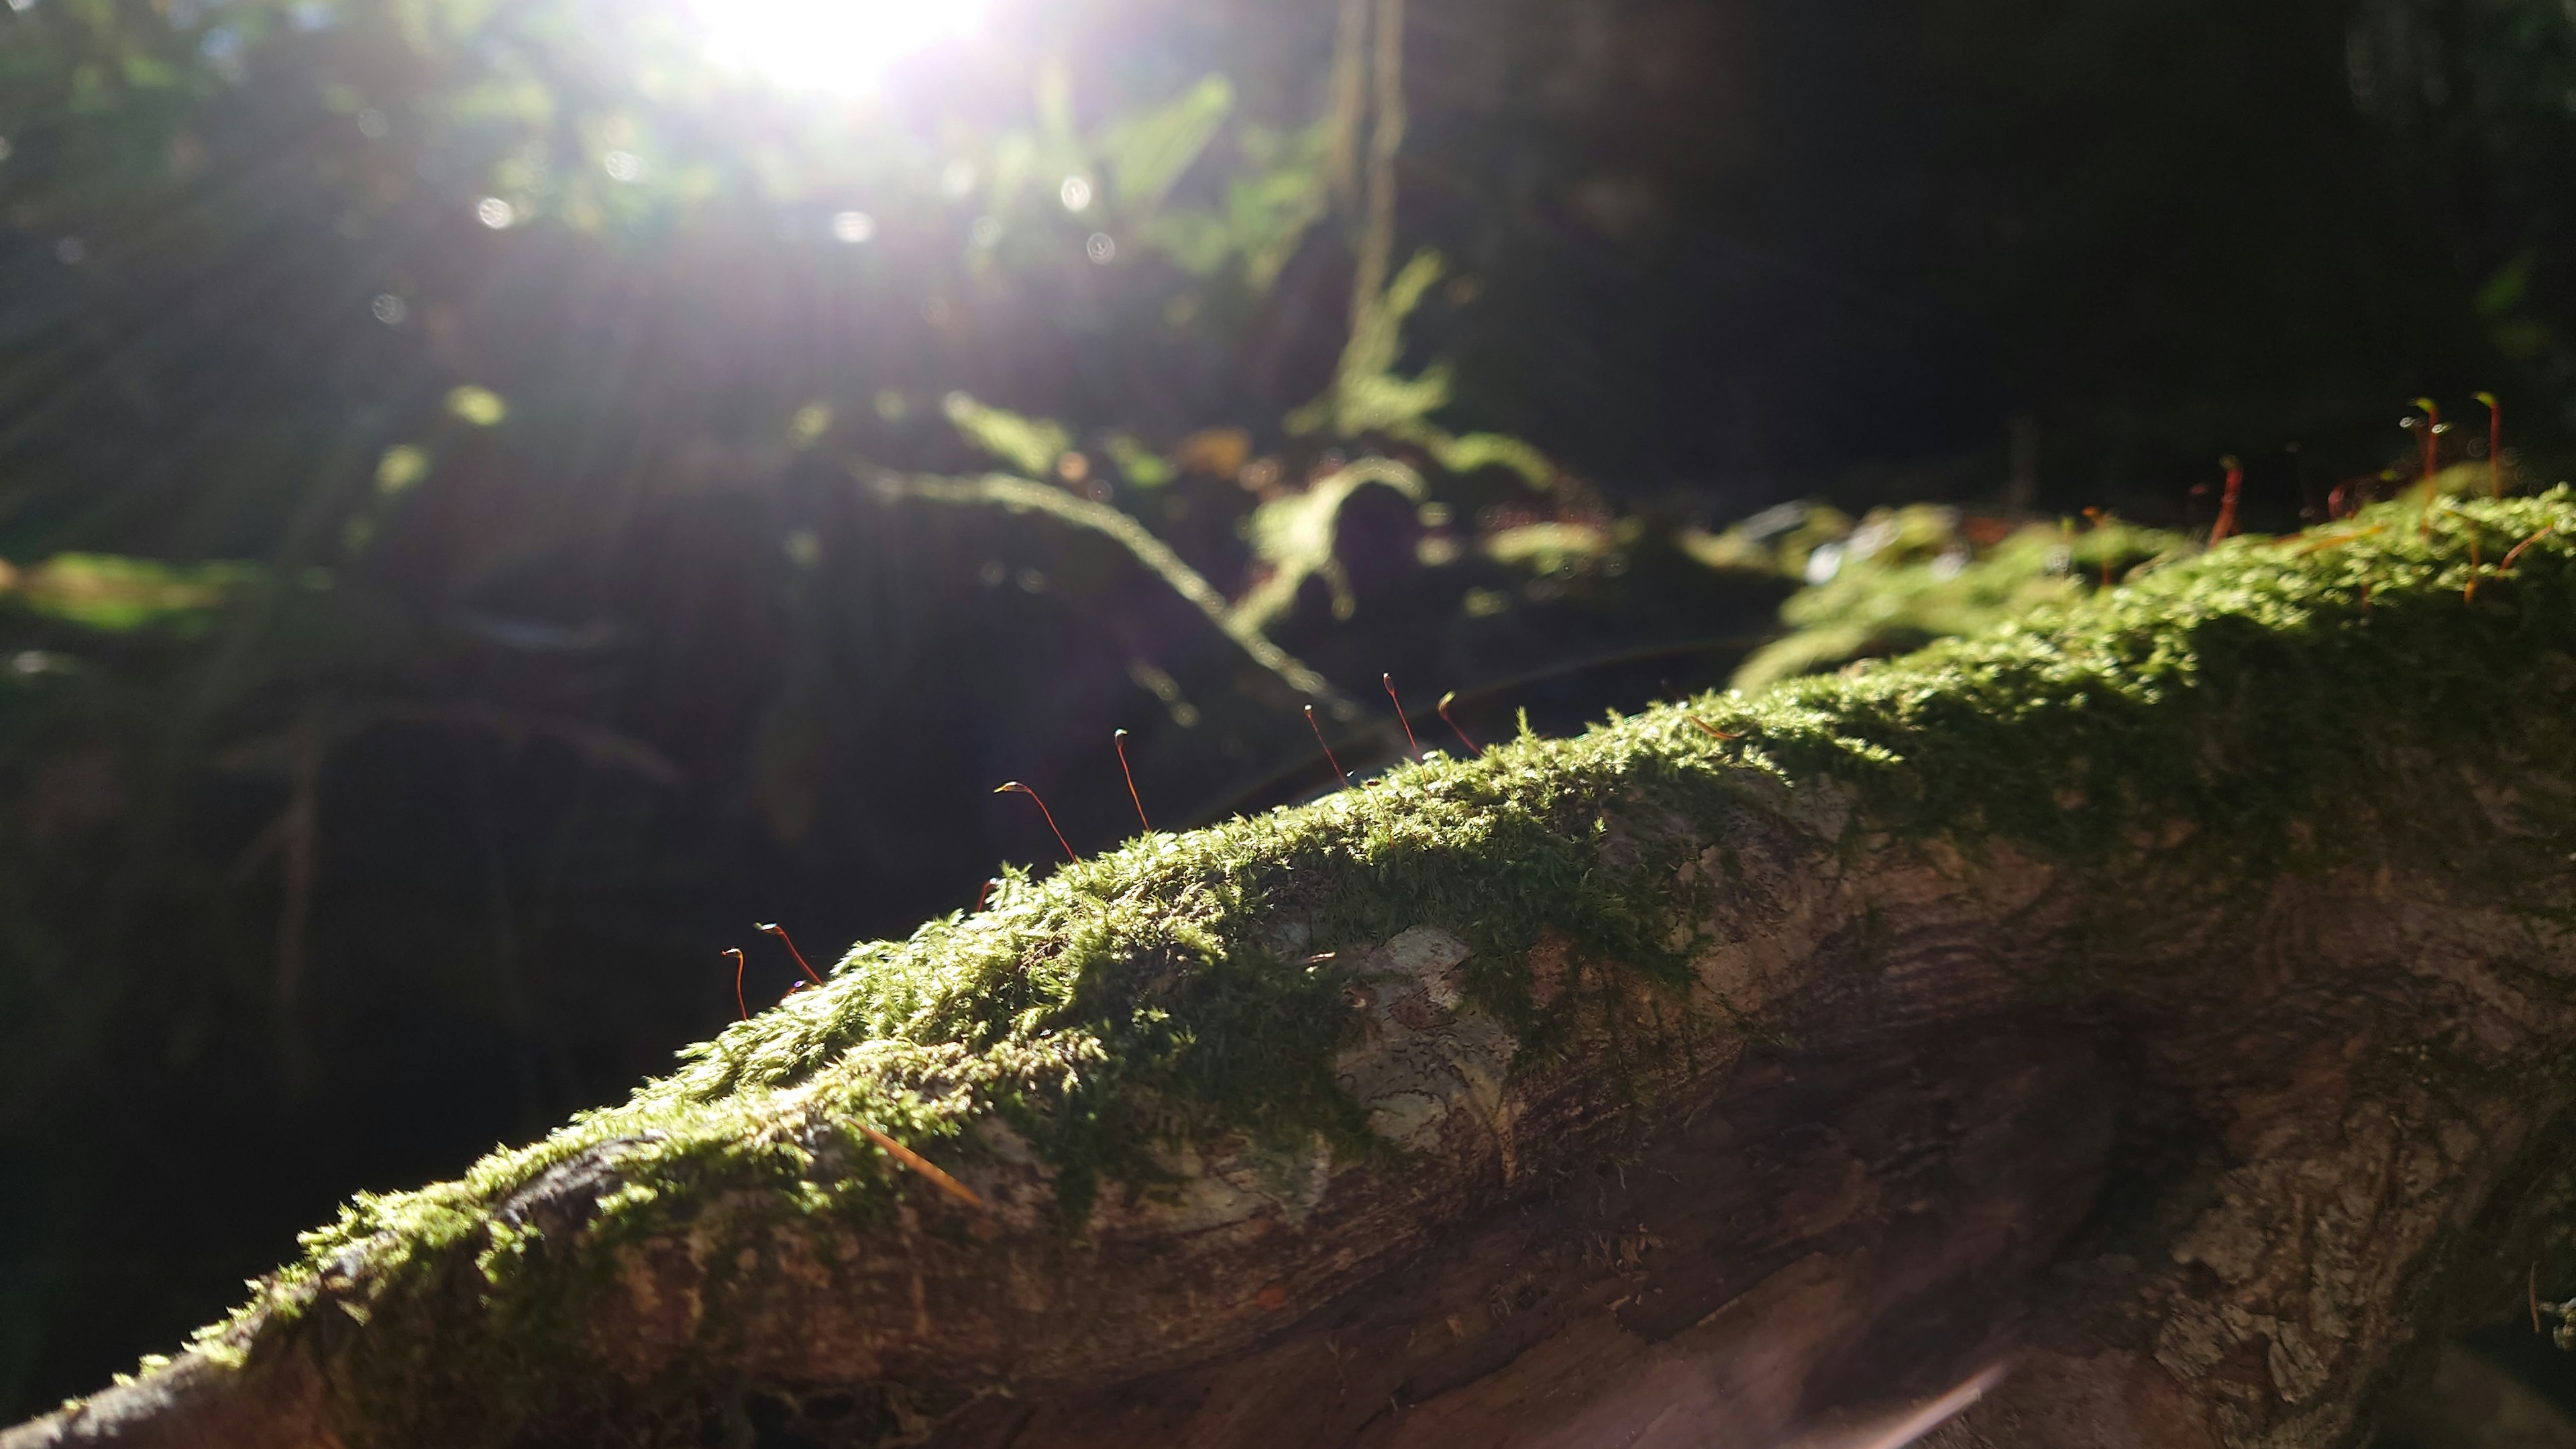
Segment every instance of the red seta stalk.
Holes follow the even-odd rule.
[[[2209,541],[2209,546],[2214,547],[2234,533],[2238,507],[2244,476],[2243,469],[2238,459],[2231,455],[2221,461],[2226,471],[2226,479],[2220,512]]]
[[[1382,684],[1394,707],[1408,743],[1409,752],[1416,763],[1422,759],[1421,752],[1391,678],[1391,673],[1382,674]]]
[[[1345,789],[1349,788],[1351,783],[1325,738],[1311,704],[1303,708],[1307,720],[1334,771]]]
[[[1114,731],[1113,740],[1129,791],[1141,824],[1149,834],[1153,829],[1141,801],[1124,747],[1128,732],[1121,728]]]
[[[2102,509],[2095,507],[2085,507],[2083,515],[2091,521],[2094,534],[2098,536],[2106,527],[2109,521],[2108,516]],[[2105,545],[2101,557],[2101,586],[2106,592],[2113,587],[2112,562],[2109,549]]]
[[[2502,499],[2503,489],[2501,434],[2502,430],[2502,410],[2500,400],[2492,393],[2483,391],[2474,395],[2475,399],[2487,407],[2490,413],[2490,432],[2488,454],[2491,498]]]
[[[1023,793],[1036,802],[1050,829],[1055,835],[1071,862],[1079,864],[1082,858],[1074,851],[1053,819],[1051,812],[1037,792],[1023,783],[1013,781],[996,788],[995,793]]]
[[[1450,714],[1450,707],[1456,697],[1454,691],[1443,694],[1437,706],[1437,714],[1474,756],[1480,757],[1485,751],[1463,729]]]
[[[2538,531],[2517,543],[2504,557],[2499,566],[2499,573],[2511,570],[2523,552],[2533,544],[2554,531],[2554,525],[2546,525]]]
[[[980,1210],[986,1207],[984,1201],[968,1187],[909,1148],[868,1123],[861,1121],[856,1123],[862,1133],[892,1158],[926,1179],[939,1189],[969,1206]]]
[[[809,981],[818,988],[826,984],[802,955],[783,926],[775,923],[761,923],[756,925],[756,929],[777,936],[786,946]]]
[[[737,948],[727,948],[720,954],[732,957],[736,965],[736,990],[738,1011],[741,1020],[748,1022],[748,1013],[743,992],[743,978],[746,960],[743,952]]]
[[[2426,419],[2419,427],[2421,439],[2421,482],[2423,490],[2423,507],[2419,517],[2419,541],[2430,541],[2430,520],[2438,489],[2437,478],[2439,435],[2446,429],[2441,422],[2438,404],[2431,398],[2418,398],[2414,405],[2426,414]]]

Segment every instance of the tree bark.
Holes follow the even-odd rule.
[[[394,1229],[335,1252],[178,1363],[0,1437],[0,1447],[510,1444],[1081,1446],[1886,1446],[1920,1439],[1946,1449],[2324,1449],[2357,1441],[2389,1386],[2424,1373],[2447,1331],[2522,1317],[2528,1296],[2576,1279],[2568,1051],[2576,1041],[2566,716],[2576,660],[2567,553],[2551,539],[2499,578],[2455,530],[2576,533],[2576,512],[2557,496],[2484,509],[2420,542],[2406,523],[2323,543],[2247,541],[2020,640],[1791,692],[1788,715],[1719,700],[1626,722],[1576,747],[1537,741],[1365,787],[1348,811],[1434,810],[1405,783],[1570,770],[1604,875],[1650,873],[1685,972],[1659,976],[1554,930],[1519,952],[1498,997],[1466,924],[1429,901],[1407,924],[1335,946],[1341,1022],[1330,1071],[1383,1150],[1232,1128],[1157,1134],[1154,1160],[1067,1220],[1063,1170],[1000,1116],[968,1108],[964,1135],[915,1142],[973,1191],[972,1206],[913,1174],[877,1219],[785,1210],[763,1194],[713,1186],[637,1231],[605,1228],[662,1140],[606,1126],[536,1168],[456,1190],[471,1227],[397,1253]],[[2000,764],[1994,810],[2037,787],[2072,817],[2122,801],[2117,848],[2087,855],[2048,833],[1924,824],[1916,775],[1956,768],[1965,734]],[[2188,678],[2068,746],[2018,700],[2099,650],[2134,675],[2183,646]],[[844,1110],[801,1068],[746,1098],[746,1132],[804,1144],[815,1184],[887,1170],[815,1128]],[[2319,748],[2353,762],[2337,788],[2232,804],[2274,751]],[[2167,798],[2102,760],[2151,754],[2156,730],[2184,730],[2204,776]],[[1908,748],[1876,771],[1812,769],[1793,741],[1816,717],[1829,739]],[[1272,894],[1263,940],[1326,942],[1332,900]],[[2277,740],[2294,694],[2331,714],[2348,687],[2351,728],[2329,742]],[[1414,847],[1440,869],[1511,871],[1446,835]],[[1121,966],[1147,992],[1172,991],[1170,962],[1142,952]],[[2237,595],[2252,578],[2302,601],[2295,616]],[[2470,658],[2496,693],[2448,700]],[[1971,702],[1927,723],[1922,701],[1946,689]],[[2444,721],[2478,709],[2492,752]],[[505,1249],[523,1262],[503,1289],[488,1260]],[[1677,777],[1724,809],[1676,806]],[[2380,671],[2313,685],[2355,658]],[[2495,579],[2462,600],[2461,566]]]

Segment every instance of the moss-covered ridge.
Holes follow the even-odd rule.
[[[756,1202],[755,1218],[834,1214],[862,1227],[888,1210],[903,1176],[857,1129],[863,1121],[954,1167],[982,1150],[967,1128],[986,1115],[1011,1123],[1054,1170],[1069,1228],[1102,1182],[1150,1182],[1156,1140],[1323,1132],[1360,1147],[1366,1130],[1329,1066],[1352,1024],[1342,957],[1416,923],[1442,924],[1471,942],[1470,990],[1537,1047],[1556,1023],[1530,1003],[1522,958],[1544,927],[1618,968],[1677,983],[1686,970],[1669,883],[1706,820],[1831,778],[1858,794],[1873,830],[1998,836],[2078,868],[2106,865],[2179,820],[2223,871],[2248,880],[2332,857],[2340,821],[2377,806],[2370,781],[2397,750],[2491,764],[2497,778],[2576,759],[2564,710],[2526,707],[2576,673],[2576,502],[2564,488],[2535,499],[2418,509],[2402,502],[2287,540],[2243,539],[1997,633],[1837,676],[1651,711],[1566,740],[1521,737],[1468,762],[1436,758],[1317,802],[1182,835],[1151,836],[1041,880],[1014,877],[983,913],[934,919],[907,940],[855,947],[824,990],[802,993],[686,1053],[679,1071],[529,1147],[494,1153],[456,1183],[358,1200],[201,1347],[235,1357],[327,1295],[364,1311],[470,1259],[483,1273],[496,1326],[535,1320],[563,1295],[515,1291],[529,1236],[493,1210],[554,1166],[613,1145],[621,1187],[599,1205],[586,1253],[695,1218],[704,1201]],[[2464,787],[2456,804],[2417,801],[2400,823],[2474,854],[2491,818]],[[2528,828],[2574,836],[2563,801],[2528,791],[2518,802]]]

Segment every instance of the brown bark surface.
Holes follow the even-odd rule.
[[[2163,1449],[2344,1444],[2427,1327],[2426,1305],[2500,1317],[2520,1311],[2523,1257],[2560,1267],[2558,1155],[2533,1146],[2560,1127],[2556,1063],[2576,1034],[2565,940],[2402,870],[2283,883],[2249,928],[2222,939],[2167,929],[2151,949],[2116,951],[2122,989],[2042,1006],[2028,986],[2067,950],[2071,882],[2029,862],[1975,869],[1907,844],[1838,864],[1817,839],[1773,825],[1729,842],[1773,889],[1739,894],[1701,987],[1764,1021],[1771,1046],[1702,1042],[1703,1085],[1650,1122],[1598,1098],[1582,1057],[1651,1040],[1652,1000],[1610,1001],[1586,1050],[1498,1090],[1498,1037],[1439,989],[1455,944],[1424,930],[1391,943],[1375,1035],[1347,1061],[1356,1090],[1395,1110],[1430,1111],[1438,1163],[1414,1174],[1337,1178],[1310,1201],[1270,1163],[1198,1162],[1179,1191],[1106,1211],[1089,1243],[1069,1244],[1040,1221],[1041,1180],[986,1173],[989,1218],[924,1197],[885,1252],[830,1270],[794,1243],[775,1244],[740,1360],[744,1391],[710,1442],[1050,1449],[1135,1444],[1265,1446],[1868,1444],[1923,1404],[2000,1365],[2001,1383],[1929,1441],[1956,1449]],[[354,1327],[324,1318],[239,1376],[182,1367],[0,1438],[9,1449],[67,1444],[337,1446],[328,1381]],[[645,1249],[608,1325],[645,1380],[688,1340],[681,1303],[704,1286],[679,1244]],[[613,1173],[556,1173],[522,1211],[578,1215]],[[917,1387],[1009,1378],[1012,1389],[938,1403]]]

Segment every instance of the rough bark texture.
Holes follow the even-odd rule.
[[[1062,1003],[1162,1001],[1196,1030],[1175,1071],[1134,1090],[1171,1110],[1086,1202],[1053,1127],[1119,1077],[1114,1057],[1051,1077],[1038,1047],[1005,1091],[996,1026],[896,1041],[864,948],[824,995],[727,1034],[666,1092],[413,1201],[368,1206],[198,1350],[80,1407],[0,1435],[0,1445],[347,1447],[476,1443],[1012,1446],[1877,1445],[1924,1428],[1943,1394],[1992,1387],[1926,1441],[1950,1449],[2317,1449],[2354,1442],[2390,1383],[2430,1368],[2441,1330],[2523,1314],[2527,1271],[2562,1294],[2575,1274],[2567,1057],[2576,1029],[2567,715],[2576,629],[2567,553],[2545,538],[2507,576],[2484,564],[2543,525],[2576,534],[2576,510],[2558,497],[2449,514],[2421,541],[2411,511],[2302,542],[2242,543],[2027,634],[1761,700],[1660,712],[1573,743],[1524,740],[1481,762],[1414,771],[1224,840],[1264,890],[1233,897],[1192,836],[1028,889],[999,924],[953,922],[907,947],[937,954],[1000,932],[1007,963],[967,996],[1006,1003],[1092,916],[1146,906],[1205,927],[1201,957],[1111,930]],[[1188,993],[1194,977],[1251,957],[1320,988],[1274,1009],[1329,1018],[1326,1059],[1282,1068]],[[1328,1079],[1347,1116],[1212,1107],[1229,1072]],[[903,1175],[840,1124],[875,1111],[974,1188],[980,1209]],[[1505,828],[1520,813],[1585,841],[1577,879],[1544,885]],[[1547,920],[1556,889],[1570,925],[1495,944],[1478,926],[1526,891]],[[1623,925],[1601,883],[1659,905]],[[1382,873],[1418,882],[1347,911]]]

